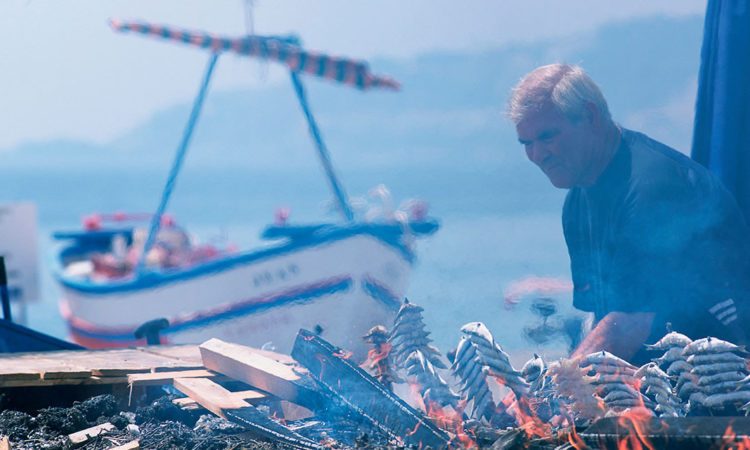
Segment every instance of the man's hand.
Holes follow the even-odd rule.
[[[598,351],[605,350],[625,360],[630,360],[638,351],[645,342],[649,335],[655,314],[642,312],[636,313],[612,312],[605,316],[587,336],[572,354],[572,358],[585,356]]]

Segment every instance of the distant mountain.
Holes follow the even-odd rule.
[[[638,128],[686,151],[689,144],[702,28],[702,17],[671,18],[657,17],[609,25],[595,32],[553,41],[514,45],[490,51],[471,53],[433,53],[409,60],[378,60],[371,63],[375,72],[389,74],[402,82],[403,92],[361,92],[308,78],[309,98],[337,167],[347,171],[407,169],[469,174],[478,170],[516,176],[534,173],[517,144],[512,127],[502,115],[509,90],[522,74],[538,65],[561,60],[582,64],[602,86],[614,115],[623,125]],[[263,89],[210,93],[187,162],[188,167],[241,168],[262,171],[310,171],[319,170],[305,124],[290,85],[270,85]],[[168,167],[191,107],[184,103],[159,112],[123,136],[103,147],[80,142],[42,142],[27,144],[3,153],[5,167],[46,167],[111,168]]]

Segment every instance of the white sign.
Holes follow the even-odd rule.
[[[37,213],[36,204],[24,202],[22,203],[0,204],[0,253],[5,259],[9,296],[12,301],[33,301],[39,298]]]

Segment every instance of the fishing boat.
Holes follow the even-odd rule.
[[[271,342],[278,351],[289,351],[299,328],[314,330],[340,346],[364,355],[362,336],[373,325],[390,323],[406,292],[415,256],[415,238],[433,234],[440,225],[427,216],[424,206],[367,220],[356,216],[344,189],[337,177],[321,134],[309,107],[301,76],[308,74],[360,89],[399,89],[398,83],[390,78],[372,74],[367,63],[305,51],[296,38],[247,35],[236,39],[139,22],[111,21],[113,29],[171,40],[209,50],[210,58],[156,211],[142,218],[120,214],[89,219],[83,230],[55,232],[54,237],[62,242],[57,253],[55,275],[62,289],[60,309],[74,341],[89,348],[127,346],[139,343],[133,332],[146,322],[165,317],[169,324],[159,335],[162,343],[192,343],[215,337],[258,347]],[[149,260],[164,241],[174,243],[163,236],[180,232],[166,211],[219,56],[227,52],[279,62],[288,68],[293,86],[342,219],[334,223],[295,225],[282,218],[262,232],[269,245],[245,251],[213,248],[177,262]],[[149,227],[140,229],[128,221],[133,218],[145,220]],[[127,252],[137,247],[136,257],[128,263]]]

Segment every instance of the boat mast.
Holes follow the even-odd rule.
[[[309,131],[314,142],[324,170],[337,201],[339,210],[342,214],[347,222],[353,222],[354,216],[346,194],[336,175],[326,146],[323,140],[318,127],[310,109],[307,100],[304,88],[297,71],[290,70],[290,73],[295,92],[308,124]]]
[[[176,41],[216,52],[226,51],[245,56],[250,56],[278,62],[289,68],[296,95],[303,111],[327,178],[335,196],[340,211],[347,222],[353,222],[354,215],[345,192],[334,171],[329,154],[309,107],[299,74],[303,73],[331,80],[363,90],[374,88],[399,90],[399,83],[390,77],[372,74],[365,62],[306,51],[301,48],[298,39],[273,36],[269,37],[253,35],[247,35],[240,38],[222,37],[207,33],[176,29],[142,22],[124,21],[113,19],[110,23],[115,30],[122,32],[134,32],[154,37]],[[158,223],[152,221],[152,228],[149,237],[149,246],[154,239],[153,235],[158,227]],[[185,131],[188,139],[191,129]],[[154,220],[159,220],[160,212]],[[143,257],[138,266],[143,265]]]
[[[162,216],[166,208],[180,170],[196,124],[200,114],[209,83],[219,55],[219,52],[212,52],[203,77],[198,94],[195,99],[191,113],[180,143],[157,209],[151,220],[148,236],[141,254],[135,269],[138,276],[142,273],[145,266],[146,257],[154,243],[156,235],[160,226]]]

